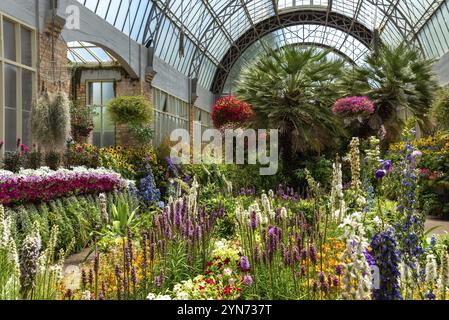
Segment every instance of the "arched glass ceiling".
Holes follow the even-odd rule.
[[[265,36],[258,42],[253,43],[239,58],[230,71],[224,89],[225,94],[235,92],[234,83],[237,80],[242,69],[252,63],[260,53],[264,51],[262,43],[267,47],[274,48],[281,48],[290,45],[301,45],[314,46],[333,50],[335,57],[343,58],[357,64],[362,64],[365,56],[371,50],[355,38],[337,29],[320,25],[297,25],[278,30]]]
[[[426,56],[437,59],[449,50],[449,0],[193,0],[189,1],[173,0],[77,0],[82,4],[135,40],[155,47],[157,56],[188,76],[199,76],[200,84],[208,89],[211,85],[217,68],[221,68],[221,62],[226,53],[245,32],[253,28],[257,23],[293,10],[314,10],[339,13],[355,22],[346,26],[349,34],[356,21],[371,30],[379,29],[383,42],[396,44],[404,41],[421,48]],[[195,65],[198,56],[195,51],[201,54],[201,66],[199,75],[192,74],[191,66]],[[180,29],[185,33],[184,55],[179,54]],[[214,33],[206,33],[212,27]]]
[[[66,45],[68,45],[67,57],[70,62],[75,64],[98,65],[98,64],[107,65],[115,64],[117,62],[115,58],[103,49],[93,44],[86,42],[76,41],[74,42],[70,42]]]

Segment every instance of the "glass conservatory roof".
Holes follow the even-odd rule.
[[[114,64],[117,60],[105,50],[93,44],[86,42],[80,42],[76,41],[74,42],[68,42],[68,49],[67,56],[70,62],[77,64],[99,64],[103,65],[110,64]]]
[[[81,3],[121,31],[142,44],[154,47],[157,56],[188,76],[199,78],[199,83],[206,88],[211,88],[217,70],[221,69],[229,73],[235,62],[244,58],[232,59],[232,65],[223,65],[224,59],[231,48],[237,48],[240,57],[249,49],[254,53],[261,52],[266,44],[262,44],[262,39],[271,38],[270,46],[277,47],[293,42],[298,43],[312,43],[329,46],[357,61],[367,52],[369,44],[363,43],[351,35],[357,25],[372,31],[378,30],[381,38],[384,42],[394,44],[405,42],[420,48],[427,57],[438,58],[449,50],[449,0],[189,0],[77,0]],[[280,18],[287,13],[300,11],[320,13],[327,18],[317,27],[314,20],[298,22],[298,27],[284,26]],[[330,13],[347,18],[335,29],[331,22]],[[267,31],[256,39],[247,40],[247,35],[250,30],[260,34],[260,30]]]

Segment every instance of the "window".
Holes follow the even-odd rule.
[[[116,97],[114,82],[101,81],[103,82],[88,82],[88,105],[94,107],[95,114],[94,117],[93,144],[99,147],[115,146],[115,124],[111,119],[110,114],[107,107],[110,101]]]
[[[4,48],[0,52],[0,141],[4,141],[4,147],[2,151],[12,151],[16,150],[17,139],[21,139],[22,143],[29,145],[31,141],[29,127],[31,107],[35,96],[36,88],[36,42],[34,29],[18,22],[4,15],[0,14],[0,48]]]

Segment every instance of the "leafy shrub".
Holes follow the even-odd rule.
[[[111,117],[113,121],[119,124],[136,124],[149,123],[152,118],[152,107],[150,103],[142,96],[121,96],[111,101],[109,105],[109,110],[111,113]]]
[[[36,170],[39,168],[40,168],[42,161],[42,153],[36,150],[34,150],[30,152],[27,157],[27,167],[31,169]]]
[[[33,204],[14,206],[5,208],[7,216],[11,218],[11,233],[18,247],[21,247],[24,240],[32,231],[36,222],[39,228],[39,232],[42,239],[43,249],[47,246],[50,236],[51,229],[54,225],[58,226],[60,232],[58,233],[57,250],[70,248],[76,252],[86,247],[90,243],[93,232],[101,223],[100,211],[97,197],[90,195],[81,196],[57,199],[46,204],[41,204],[37,205]],[[121,201],[128,201],[132,198],[126,193],[121,193],[115,192],[106,194],[107,202],[112,205],[122,199]]]
[[[15,151],[13,152],[5,152],[4,158],[3,161],[3,166],[4,170],[5,170],[17,173],[23,165],[24,163],[24,158],[19,152]]]
[[[52,170],[58,170],[61,161],[61,157],[59,153],[55,151],[50,151],[46,153],[45,158],[45,162],[46,166],[50,168]]]
[[[443,88],[445,89],[440,90],[436,99],[433,105],[432,110],[433,115],[437,123],[437,127],[440,129],[445,130],[449,130],[449,116],[448,118],[449,110],[449,92],[448,88]]]

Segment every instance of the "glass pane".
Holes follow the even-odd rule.
[[[115,124],[112,120],[110,114],[107,107],[104,107],[103,110],[103,130],[111,131],[115,129]]]
[[[89,83],[89,105],[101,105],[101,82],[97,82],[95,83]]]
[[[5,64],[4,72],[5,80],[5,106],[11,108],[16,108],[17,98],[17,91],[16,93],[17,85],[17,68],[11,65],[7,64]]]
[[[17,129],[16,122],[16,110],[14,109],[6,108],[5,111],[5,150],[8,151],[12,151],[16,150]]]
[[[115,146],[115,132],[111,131],[106,131],[108,132],[104,132],[103,137],[103,147]]]
[[[93,145],[98,146],[96,147],[101,147],[101,143],[100,136],[101,136],[100,132],[94,132],[93,135]]]
[[[96,132],[100,133],[102,129],[101,120],[101,114],[102,108],[99,106],[94,108],[94,116],[93,118],[94,132]]]
[[[112,82],[104,82],[103,85],[103,106],[106,106],[111,100],[115,98],[114,83]]]
[[[7,20],[4,20],[3,27],[4,49],[4,57],[10,60],[15,61],[16,61],[16,43],[15,28],[15,24]]]
[[[21,60],[22,64],[29,66],[32,66],[32,44],[31,46],[32,40],[32,35],[31,31],[27,29],[22,27],[21,30]]]
[[[22,72],[22,94],[23,104],[22,109],[25,111],[31,111],[32,102],[33,96],[33,72],[23,69]]]
[[[29,137],[30,131],[29,126],[30,128],[30,112],[26,111],[23,111],[22,116],[22,140],[25,145],[29,146],[30,141]]]

